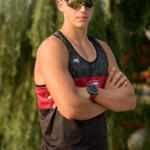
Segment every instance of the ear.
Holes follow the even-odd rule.
[[[59,10],[59,11],[63,12],[64,10],[64,5],[63,4],[64,0],[57,0],[57,6]]]

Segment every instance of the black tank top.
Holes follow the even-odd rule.
[[[107,150],[107,130],[106,125],[105,112],[91,119],[81,121],[77,120],[69,120],[64,117],[60,113],[56,108],[52,108],[54,101],[49,98],[50,94],[45,85],[41,86],[36,84],[36,91],[38,99],[38,104],[42,137],[41,150]],[[69,71],[77,87],[85,87],[91,84],[96,86],[100,88],[103,88],[108,75],[108,63],[106,55],[104,51],[99,42],[90,36],[88,36],[89,41],[92,43],[95,48],[96,52],[96,58],[93,62],[89,62],[82,58],[76,51],[71,44],[63,34],[59,30],[53,34],[64,42],[68,50],[69,56],[69,61],[68,68],[69,66]]]

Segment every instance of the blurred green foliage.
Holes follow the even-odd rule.
[[[54,0],[0,0],[0,88],[0,150],[36,150],[40,149],[40,139],[41,137],[38,117],[37,102],[34,89],[33,73],[34,67],[36,50],[42,41],[61,27],[63,20],[62,14],[58,11]],[[131,0],[97,0],[96,2],[94,14],[89,26],[89,34],[90,34],[99,39],[106,41],[110,46],[115,54],[120,67],[130,78],[133,72],[138,72],[146,68],[149,64],[149,60],[143,63],[143,56],[146,61],[149,56],[150,52],[149,42],[145,35],[145,31],[150,24],[150,1],[146,0],[141,1],[135,0],[129,1]],[[147,120],[149,113],[147,105],[138,105],[136,111],[127,113],[108,113],[109,139],[110,150],[117,150],[114,143],[118,144],[122,150],[126,149],[126,130],[129,133],[133,131],[132,129],[124,130],[122,124],[122,120],[130,119],[139,122],[143,119]],[[142,45],[148,45],[146,49],[142,49]],[[115,142],[117,138],[119,142]],[[116,133],[116,128],[118,129]]]
[[[108,140],[109,146],[109,150],[127,150],[127,141],[132,133],[133,133],[140,129],[145,128],[149,128],[150,126],[150,118],[149,120],[150,111],[149,106],[150,108],[150,104],[144,102],[140,102],[141,100],[142,99],[138,100],[138,101],[136,109],[134,111],[122,112],[115,112],[107,111],[108,132],[109,137]]]

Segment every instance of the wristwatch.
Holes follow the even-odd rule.
[[[98,93],[98,88],[96,86],[92,85],[88,85],[87,88],[87,90],[90,95],[90,100],[95,100],[96,97]]]

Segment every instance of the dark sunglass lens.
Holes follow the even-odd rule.
[[[74,9],[76,9],[80,8],[81,5],[84,4],[86,8],[91,8],[93,6],[94,2],[94,0],[67,0],[67,2],[68,6]]]
[[[88,0],[85,2],[85,6],[88,8],[89,8],[93,7],[94,1],[95,0]]]
[[[80,2],[79,4],[78,0],[68,0],[68,2],[67,2],[70,7],[74,9],[78,9],[80,6]]]

